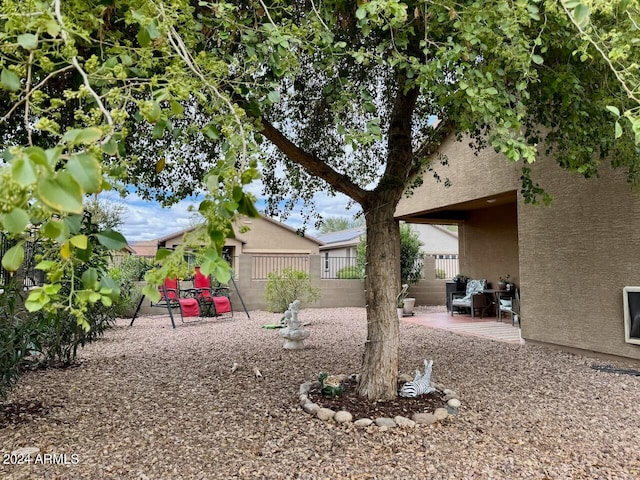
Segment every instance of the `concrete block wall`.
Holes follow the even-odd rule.
[[[348,307],[365,307],[364,281],[359,279],[321,279],[321,255],[309,255],[310,279],[312,284],[320,289],[321,295],[320,300],[308,306],[315,308]],[[235,284],[248,310],[267,310],[265,295],[267,280],[252,280],[252,255],[240,255],[238,259],[238,267],[235,273]],[[443,305],[445,301],[445,281],[435,279],[435,266],[433,258],[428,258],[425,263],[425,271],[430,272],[429,277],[412,286],[408,292],[416,298],[416,305]],[[161,309],[151,306],[149,300],[145,299],[139,313],[146,314],[156,314],[163,313]],[[234,285],[230,283],[232,303],[235,311],[242,311],[242,306]],[[192,283],[184,281],[179,284],[184,289],[190,288]]]

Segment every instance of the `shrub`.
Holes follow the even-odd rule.
[[[435,278],[438,279],[444,279],[446,278],[446,274],[445,270],[437,268],[436,270],[435,268]]]
[[[359,279],[363,278],[362,271],[358,266],[348,266],[341,269],[337,272],[337,279]]]
[[[116,316],[114,308],[99,302],[93,305],[87,305],[86,318],[90,328],[87,332],[78,323],[76,317],[66,310],[57,310],[43,309],[33,314],[32,318],[37,332],[32,341],[35,350],[43,355],[42,365],[66,366],[71,364],[75,361],[78,347],[92,342],[104,334],[105,330],[114,324]],[[100,277],[106,277],[111,253],[97,241],[94,234],[98,232],[97,226],[92,223],[90,215],[84,215],[79,232],[88,237],[89,245],[78,257],[73,259],[73,274],[75,280],[67,276],[61,279],[60,295],[64,298],[68,296],[75,287],[74,283],[89,269],[94,269]],[[37,256],[38,261],[58,256],[59,247],[58,243],[42,240],[43,253]]]
[[[268,309],[273,312],[283,312],[287,310],[290,303],[297,299],[303,304],[315,302],[320,298],[320,290],[312,285],[308,274],[302,271],[295,270],[291,268],[285,268],[279,273],[269,273],[267,278],[266,291],[265,295]]]
[[[33,317],[23,310],[18,312],[18,307],[24,303],[21,297],[21,290],[15,281],[11,281],[8,285],[3,285],[3,291],[0,295],[0,400],[4,400],[11,389],[21,375],[25,359],[28,355],[35,333]]]
[[[120,265],[109,270],[109,276],[116,281],[120,288],[120,298],[114,303],[112,307],[116,316],[121,317],[127,317],[132,316],[142,295],[142,288],[136,282],[143,280],[145,273],[153,267],[152,262],[142,257],[130,255],[124,258]]]

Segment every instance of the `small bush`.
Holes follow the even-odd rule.
[[[436,269],[435,272],[435,278],[438,279],[445,279],[446,277],[446,272],[442,269]]]
[[[135,283],[144,279],[145,273],[153,267],[152,262],[144,258],[130,255],[124,258],[120,266],[112,268],[109,272],[109,276],[118,283],[120,290],[120,299],[114,303],[112,308],[116,316],[121,317],[127,317],[132,316],[137,306],[142,294],[142,288]]]
[[[289,304],[298,299],[301,303],[306,304],[317,301],[320,297],[320,290],[312,285],[308,274],[302,271],[295,270],[291,268],[284,268],[280,274],[274,273],[269,273],[267,278],[266,291],[265,295],[268,309],[273,312],[284,312],[289,308]]]
[[[35,335],[34,323],[32,317],[25,311],[18,312],[17,307],[24,302],[20,297],[21,289],[16,287],[16,282],[12,281],[9,285],[3,286],[3,291],[0,295],[0,400],[4,400],[11,389],[22,373],[25,359],[28,355]]]
[[[337,279],[359,279],[363,278],[362,271],[358,266],[348,266],[341,269],[337,272]]]

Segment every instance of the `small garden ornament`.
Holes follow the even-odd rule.
[[[284,348],[293,350],[300,349],[304,349],[304,340],[309,337],[310,333],[309,329],[300,328],[300,324],[297,317],[300,306],[300,300],[296,300],[289,305],[289,309],[285,313],[285,318],[287,325],[287,327],[279,331],[279,335],[285,339]]]
[[[430,385],[433,361],[431,360],[427,361],[425,358],[424,362],[425,368],[425,375],[421,375],[419,371],[417,371],[413,381],[405,383],[401,388],[398,394],[403,397],[416,397],[419,395],[427,394],[436,390],[435,388]]]

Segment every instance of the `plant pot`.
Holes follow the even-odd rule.
[[[397,312],[398,318],[402,318],[404,315],[404,309],[402,308],[397,307]]]
[[[403,301],[404,306],[403,307],[403,313],[406,314],[413,314],[413,309],[415,305],[415,298],[405,298]]]
[[[506,282],[499,282],[498,285],[498,289],[503,291],[506,290],[506,286],[507,286]]]

